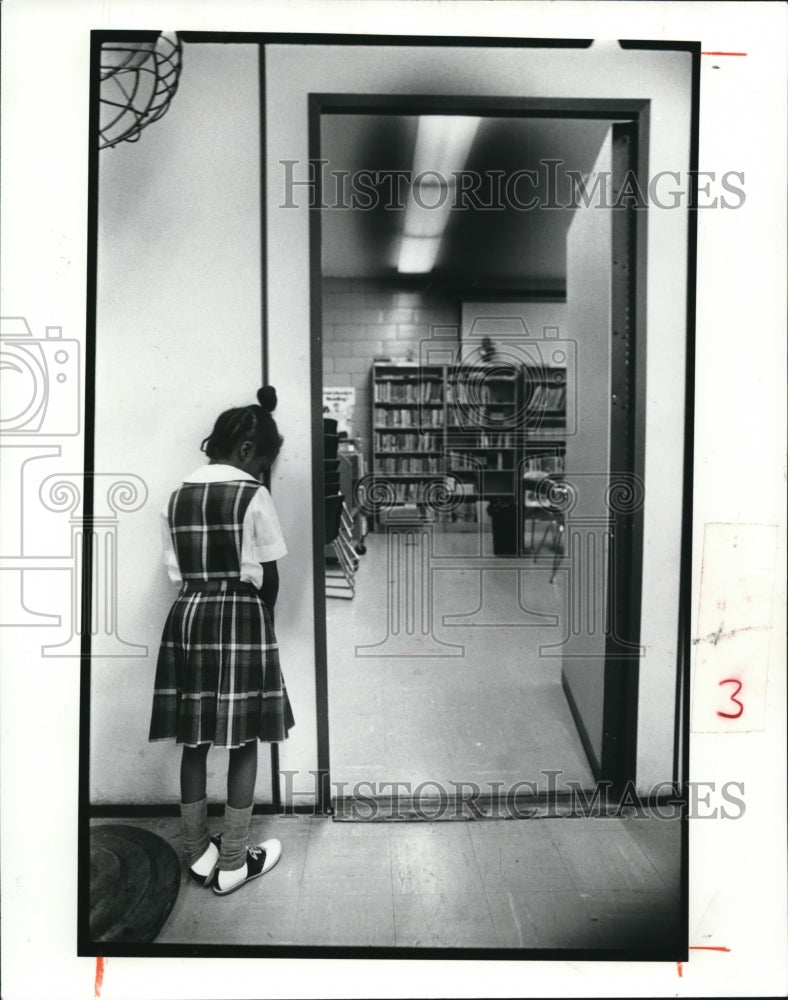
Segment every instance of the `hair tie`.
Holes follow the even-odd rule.
[[[271,413],[276,409],[277,403],[277,395],[274,386],[265,386],[258,390],[257,395],[257,399],[259,404],[264,411]]]

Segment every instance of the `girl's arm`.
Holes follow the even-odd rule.
[[[279,579],[277,561],[271,561],[262,564],[264,576],[262,585],[260,589],[260,596],[268,608],[273,620],[274,609],[278,595],[279,585]]]
[[[160,517],[161,535],[164,558],[164,562],[171,582],[178,584],[182,583],[182,579],[176,553],[174,547],[170,530],[168,511],[169,503],[167,503],[162,511]]]

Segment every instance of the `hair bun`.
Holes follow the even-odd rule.
[[[277,403],[277,395],[274,386],[263,386],[257,393],[258,402],[262,409],[267,412],[272,412],[276,409]]]

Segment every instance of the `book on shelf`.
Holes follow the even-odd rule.
[[[449,450],[447,453],[447,461],[449,469],[453,471],[468,471],[473,472],[481,470],[483,466],[483,462],[478,455],[469,454],[468,452],[459,450]]]
[[[482,410],[470,411],[460,406],[448,406],[446,410],[446,415],[449,425],[453,427],[465,430],[472,430],[484,425],[485,419],[485,411]]]
[[[432,433],[387,433],[376,431],[374,449],[377,453],[392,451],[438,452],[442,450],[442,441],[439,435]]]
[[[480,446],[485,448],[496,449],[511,449],[514,445],[514,433],[507,431],[502,431],[498,432],[483,432],[480,436]]]
[[[566,389],[565,385],[553,386],[538,384],[533,387],[528,400],[527,406],[529,410],[539,410],[543,411],[552,410],[560,410],[564,408],[566,404]]]
[[[385,378],[374,382],[374,401],[382,403],[424,403],[441,404],[443,400],[442,384],[434,379],[425,379],[421,380],[409,379],[407,381]]]
[[[385,474],[397,475],[406,474],[436,474],[442,472],[442,461],[439,456],[424,457],[404,456],[379,456],[378,461],[379,471]]]
[[[451,471],[460,472],[458,471],[478,472],[491,469],[500,470],[511,468],[512,460],[505,451],[477,450],[470,454],[464,451],[450,450],[447,454],[448,467]]]
[[[393,407],[376,411],[375,418],[376,423],[388,427],[402,427],[418,429],[424,427],[443,427],[443,408],[434,408],[421,410],[416,408],[401,408]]]
[[[488,381],[470,384],[458,381],[448,381],[446,389],[446,401],[449,403],[475,407],[484,407],[497,404],[510,403],[514,401],[516,390],[516,385],[513,379],[505,378],[496,383],[492,383]]]
[[[530,456],[525,459],[523,467],[525,472],[540,472],[548,474],[563,474],[565,471],[565,456],[562,454],[543,454],[541,455]]]

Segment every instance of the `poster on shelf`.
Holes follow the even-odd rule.
[[[355,404],[355,387],[324,387],[323,392],[323,417],[337,420],[337,430],[339,434],[345,434],[349,437],[353,437],[353,415]]]

